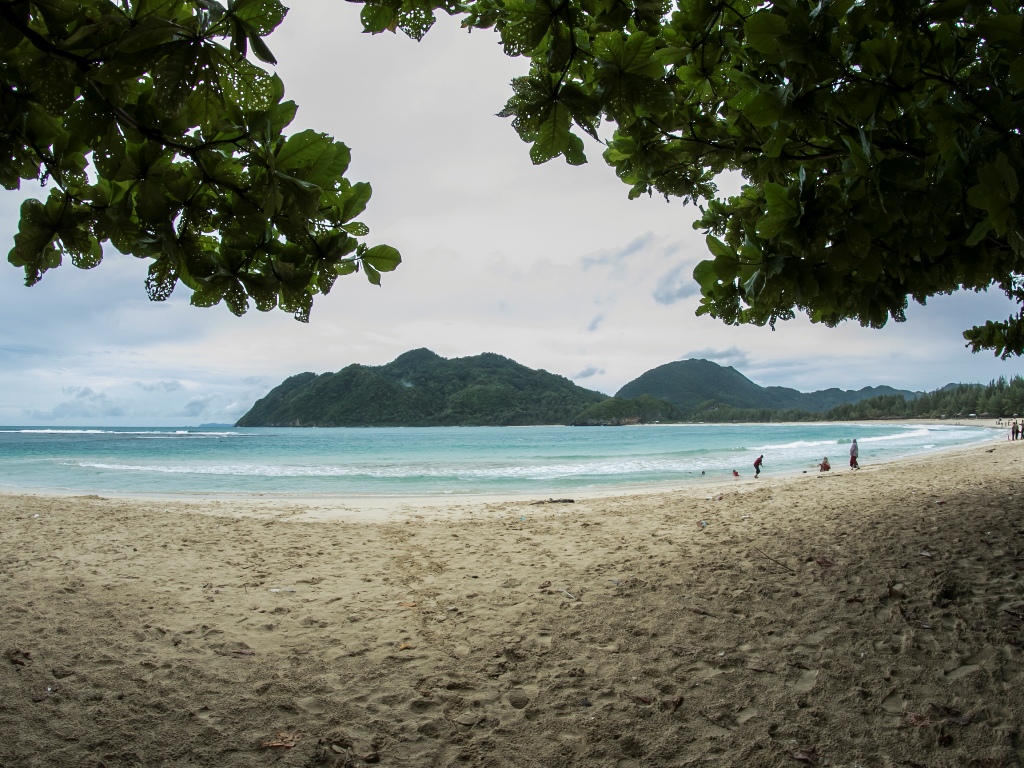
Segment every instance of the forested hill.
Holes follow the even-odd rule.
[[[815,413],[826,411],[843,404],[849,404],[880,396],[901,396],[910,401],[918,394],[885,386],[866,387],[856,391],[834,388],[807,393],[784,387],[762,387],[756,384],[731,367],[725,367],[704,359],[689,359],[666,364],[650,370],[623,386],[615,395],[619,398],[634,398],[645,394],[670,402],[686,413],[710,401],[743,409],[800,410]]]
[[[290,427],[421,426],[482,426],[566,424],[587,407],[608,398],[603,394],[582,388],[563,377],[524,366],[498,354],[486,353],[471,357],[446,359],[424,348],[405,353],[386,365],[376,367],[352,364],[335,373],[305,373],[290,377],[257,402],[236,424],[241,427],[269,426]]]

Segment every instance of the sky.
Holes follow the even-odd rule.
[[[807,390],[883,385],[924,392],[952,382],[983,382],[1024,372],[1021,361],[968,352],[960,333],[972,325],[1009,316],[1016,308],[1000,293],[946,295],[907,310],[908,322],[873,331],[848,322],[832,330],[801,318],[770,328],[732,327],[694,314],[700,298],[691,269],[707,255],[703,234],[691,228],[697,209],[660,198],[627,199],[628,188],[600,158],[601,145],[587,139],[588,165],[571,168],[560,159],[535,167],[509,121],[496,116],[511,93],[510,80],[527,72],[527,60],[507,58],[490,31],[467,33],[446,16],[418,43],[401,35],[362,35],[357,5],[329,0],[295,0],[284,23],[267,41],[280,63],[276,69],[300,109],[292,130],[311,128],[333,135],[353,149],[348,178],[372,183],[374,194],[362,219],[372,230],[366,242],[391,244],[402,252],[404,263],[376,288],[358,274],[340,279],[329,297],[316,297],[309,325],[278,310],[235,318],[225,307],[191,308],[184,286],[164,303],[150,303],[143,287],[148,262],[108,251],[103,263],[90,272],[62,265],[29,290],[18,268],[0,262],[0,425],[162,426],[233,422],[286,376],[305,371],[334,371],[350,364],[382,365],[410,349],[425,347],[447,358],[494,352],[609,394],[652,367],[693,356],[732,366],[757,383]],[[27,185],[19,192],[0,191],[0,244],[12,245],[21,201],[36,190]]]

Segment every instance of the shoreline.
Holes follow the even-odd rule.
[[[762,484],[769,479],[782,480],[817,474],[814,470],[794,468],[775,472],[768,468],[758,480],[744,473],[740,478],[692,475],[666,481],[581,489],[565,489],[535,493],[529,491],[446,494],[353,494],[335,493],[313,494],[276,492],[175,492],[159,493],[98,490],[69,490],[57,488],[0,486],[0,499],[11,496],[69,498],[99,498],[188,504],[247,503],[282,506],[299,504],[311,507],[333,506],[356,512],[363,517],[372,516],[373,512],[387,514],[399,509],[414,507],[444,507],[453,505],[539,503],[546,499],[571,497],[575,500],[590,500],[706,489],[717,494],[719,488],[733,488],[756,482]],[[867,466],[879,466],[974,448],[996,442],[992,440],[964,445],[927,449],[915,454],[878,461]],[[973,420],[968,424],[952,424],[946,419],[891,420],[898,424],[916,425],[963,426],[1003,430],[993,419]],[[708,424],[651,424],[638,427],[713,426]],[[876,421],[820,422],[824,424],[848,424],[872,426]],[[844,461],[833,466],[832,475],[849,471]],[[778,426],[802,426],[801,422],[780,422]],[[845,451],[845,444],[836,445]],[[726,426],[745,426],[739,423]]]
[[[269,763],[285,768],[354,766],[539,768],[556,765],[674,768],[681,765],[776,767],[792,763],[831,765],[1021,766],[1019,735],[1024,729],[1024,582],[1021,578],[1024,444],[993,442],[858,470],[579,500],[576,504],[448,503],[435,509],[412,505],[374,521],[334,516],[331,509],[248,500],[206,503],[115,498],[0,495],[0,593],[6,596],[0,679],[0,764],[12,767],[198,765],[237,768]]]
[[[426,495],[376,495],[352,496],[338,495],[204,494],[137,494],[117,492],[100,492],[58,491],[47,489],[25,491],[0,487],[0,502],[17,498],[112,501],[170,505],[189,510],[207,510],[213,514],[260,514],[256,512],[238,512],[241,507],[260,507],[262,512],[283,511],[288,515],[305,514],[311,519],[382,523],[411,514],[422,516],[429,509],[429,517],[452,519],[457,512],[465,513],[468,508],[502,509],[508,507],[540,508],[550,506],[569,507],[551,500],[571,498],[574,505],[635,498],[647,498],[673,494],[696,500],[702,497],[706,500],[723,493],[756,491],[762,488],[774,488],[802,480],[833,478],[848,474],[868,473],[896,465],[914,466],[921,462],[927,464],[944,456],[970,455],[977,452],[987,452],[991,446],[1000,444],[995,439],[982,443],[933,449],[909,456],[867,464],[857,471],[838,464],[828,474],[804,469],[775,473],[764,470],[758,479],[745,474],[738,478],[710,476],[705,478],[695,477],[686,482],[678,482],[553,493]]]

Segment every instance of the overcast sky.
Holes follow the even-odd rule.
[[[702,233],[692,230],[696,209],[661,199],[627,200],[627,188],[601,160],[599,144],[588,143],[589,165],[573,168],[558,160],[535,168],[508,120],[496,117],[510,94],[509,80],[525,72],[526,61],[508,59],[490,32],[466,33],[444,17],[420,44],[400,35],[361,35],[357,5],[326,0],[294,0],[290,14],[270,40],[288,94],[300,107],[294,130],[310,127],[333,135],[353,148],[349,179],[371,181],[375,193],[362,220],[372,228],[368,243],[389,243],[402,251],[404,264],[375,288],[360,275],[340,279],[329,297],[317,297],[308,326],[279,311],[236,318],[223,307],[192,309],[183,286],[165,304],[148,302],[143,285],[148,263],[111,252],[99,268],[86,272],[66,264],[26,290],[20,270],[0,264],[0,425],[182,425],[234,421],[283,377],[303,371],[326,372],[353,363],[379,365],[412,348],[427,347],[448,358],[495,352],[610,394],[651,367],[686,357],[700,357],[733,366],[759,384],[790,386],[805,391],[836,386],[846,389],[883,384],[919,391],[955,381],[975,382],[1022,373],[1021,361],[969,354],[959,333],[970,325],[1010,315],[1013,305],[997,294],[959,294],[910,308],[907,322],[876,331],[848,323],[831,330],[801,319],[769,328],[733,328],[694,314],[699,299],[691,270],[706,254]],[[23,192],[0,191],[0,242],[10,249]]]

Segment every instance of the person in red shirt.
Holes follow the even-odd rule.
[[[819,472],[827,472],[831,469],[829,461],[827,455],[819,465]]]
[[[755,479],[759,476],[762,466],[763,462],[763,455],[761,455],[754,461],[753,465],[755,469]]]

